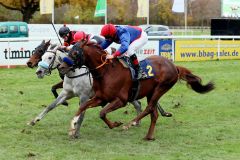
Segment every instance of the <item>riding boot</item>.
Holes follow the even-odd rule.
[[[147,74],[143,71],[139,64],[135,66],[136,71],[137,79],[141,79],[144,78],[142,79],[147,78]]]
[[[148,76],[146,74],[142,69],[139,64],[139,62],[136,55],[134,53],[131,57],[130,55],[130,61],[131,59],[135,72],[135,79],[147,78],[146,77]]]

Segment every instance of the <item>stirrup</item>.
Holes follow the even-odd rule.
[[[142,79],[147,78],[147,74],[141,70],[140,70],[138,74],[137,79]]]

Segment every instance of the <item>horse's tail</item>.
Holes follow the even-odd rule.
[[[206,85],[202,85],[201,78],[191,73],[191,71],[186,68],[178,66],[176,66],[177,70],[178,70],[179,78],[179,79],[183,80],[187,82],[187,86],[192,88],[192,89],[198,93],[199,93],[203,94],[208,92],[214,89],[215,87],[214,88],[214,83],[212,82],[207,83]]]

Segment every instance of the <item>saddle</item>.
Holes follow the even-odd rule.
[[[152,65],[149,60],[143,59],[145,60],[140,61],[140,66],[145,73],[146,73],[147,77],[143,78],[139,79],[141,80],[144,79],[148,79],[154,77],[155,73],[154,69],[153,69]],[[125,68],[129,68],[131,73],[131,76],[133,81],[137,81],[135,74],[136,74],[132,63],[131,62],[130,58],[125,56],[121,56],[123,57],[119,57],[118,59],[122,64]]]
[[[133,81],[131,96],[130,95],[129,100],[130,102],[136,100],[137,97],[139,92],[140,87],[140,83],[138,79],[135,78],[138,77],[134,75],[136,74],[130,59],[131,58],[124,56],[121,57],[118,58],[118,59],[125,68],[129,68],[129,69],[131,73],[131,77]],[[155,73],[155,72],[150,62],[151,61],[146,60],[142,60],[141,62],[140,60],[140,66],[145,73],[146,73],[147,77],[143,78],[142,78],[139,80],[148,79],[154,77]]]

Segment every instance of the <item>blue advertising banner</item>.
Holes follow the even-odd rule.
[[[159,40],[159,55],[169,59],[173,60],[172,57],[173,59],[172,52],[172,44],[173,46],[172,41],[171,39],[161,39],[163,40]]]

